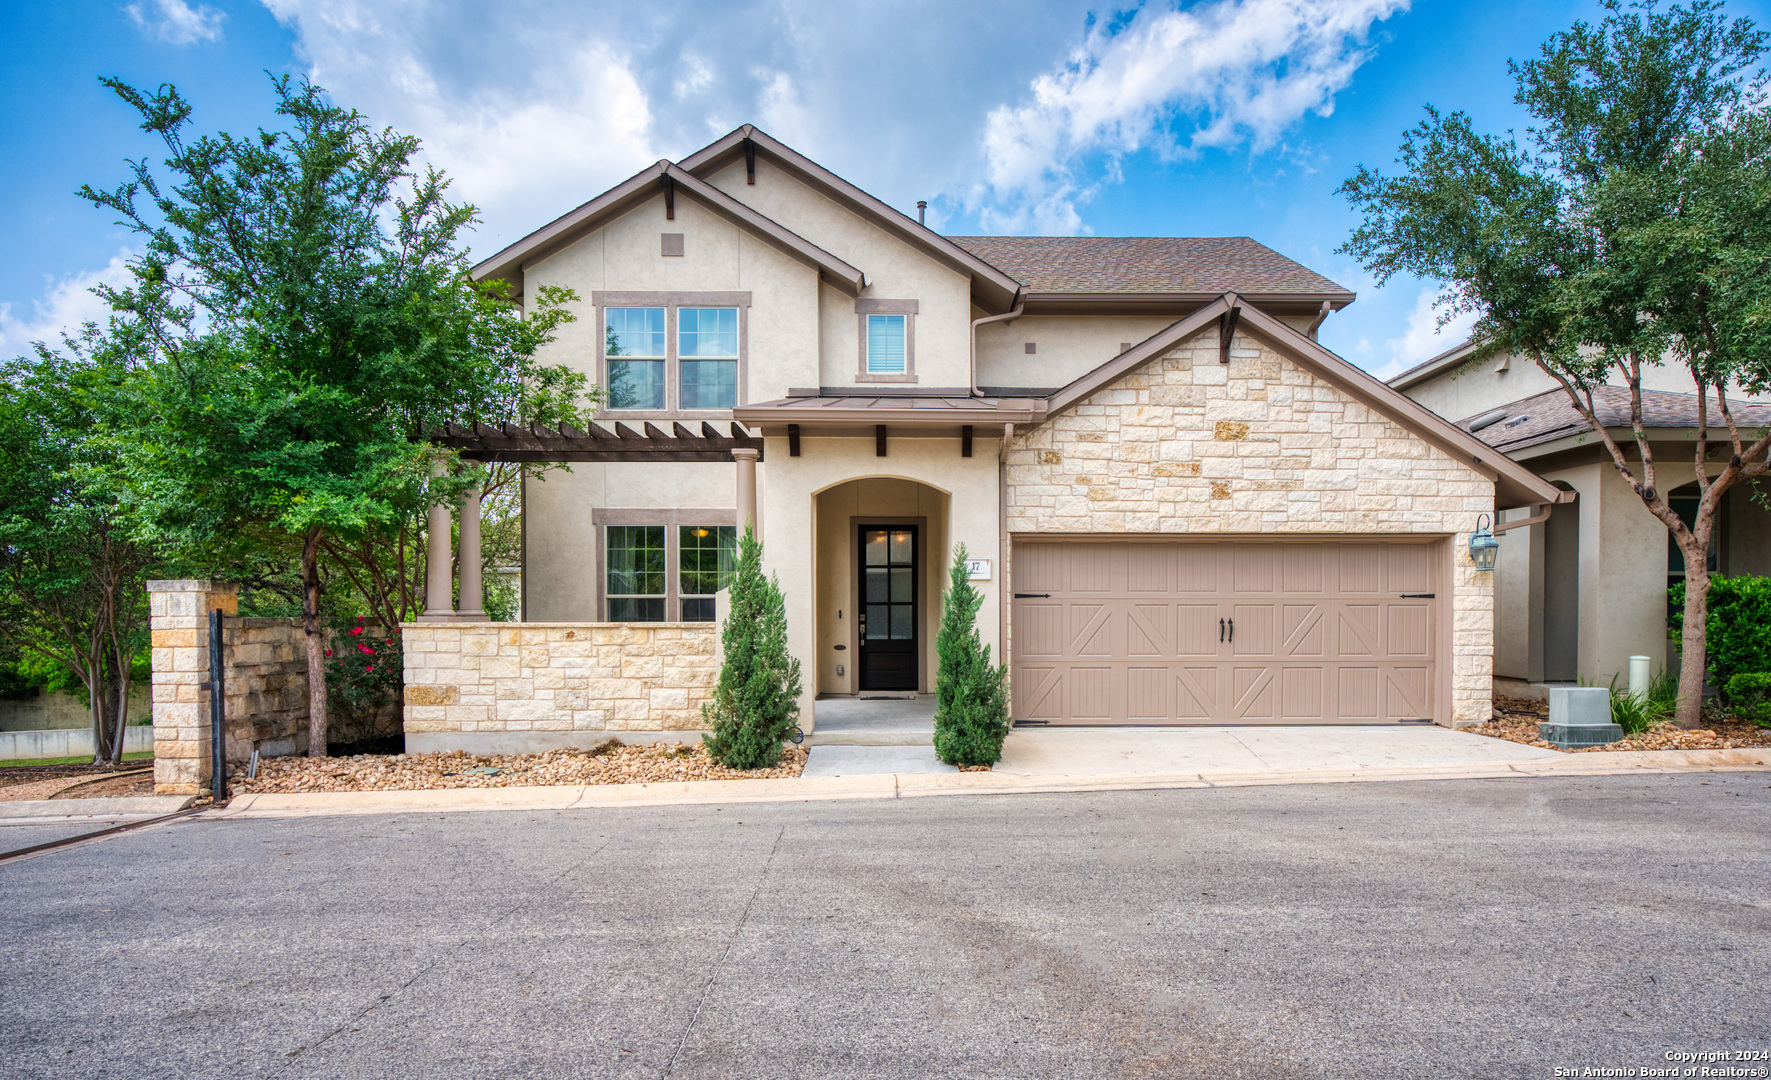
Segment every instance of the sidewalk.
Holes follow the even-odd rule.
[[[1771,753],[1761,750],[1673,751],[1565,754],[1438,728],[1221,728],[1016,730],[996,771],[984,773],[914,773],[643,784],[240,796],[209,817],[254,817],[415,812],[584,809],[665,805],[892,798],[1450,779],[1517,778],[1660,772],[1740,771],[1771,768]]]

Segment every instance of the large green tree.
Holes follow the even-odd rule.
[[[0,638],[31,658],[49,662],[74,676],[86,691],[94,740],[94,763],[120,763],[135,662],[147,641],[146,574],[154,553],[131,534],[120,495],[114,403],[133,363],[135,343],[126,327],[107,332],[90,325],[83,332],[66,337],[60,350],[38,345],[35,356],[0,364]]]
[[[1725,494],[1771,469],[1771,435],[1741,429],[1726,394],[1771,388],[1771,131],[1760,68],[1768,39],[1749,19],[1726,17],[1722,4],[1703,0],[1682,6],[1608,1],[1606,18],[1552,35],[1537,58],[1510,65],[1520,103],[1535,121],[1524,136],[1479,133],[1467,114],[1434,110],[1403,139],[1396,176],[1361,167],[1340,189],[1365,218],[1344,247],[1383,282],[1402,272],[1440,282],[1445,309],[1475,313],[1476,361],[1503,351],[1528,357],[1557,382],[1644,506],[1667,528],[1683,554],[1687,572],[1678,722],[1697,725],[1704,679],[1708,552]],[[1642,372],[1665,363],[1687,370],[1698,405],[1695,457],[1681,470],[1702,492],[1694,522],[1687,525],[1667,497],[1684,480],[1664,477],[1642,413]],[[1601,420],[1594,393],[1607,383],[1629,390],[1632,436],[1618,438]]]
[[[285,78],[272,81],[282,130],[189,137],[191,107],[170,85],[148,93],[113,78],[105,81],[167,149],[161,168],[136,161],[131,179],[109,190],[81,189],[94,205],[114,212],[145,244],[128,287],[103,293],[153,348],[132,385],[138,421],[124,465],[140,519],[159,541],[223,567],[271,555],[299,565],[310,698],[309,754],[327,752],[321,560],[329,556],[349,570],[378,614],[395,622],[414,606],[387,570],[389,544],[432,503],[453,498],[478,478],[426,438],[438,424],[515,420],[515,404],[540,392],[571,412],[583,378],[536,362],[535,353],[567,316],[568,291],[538,288],[527,297],[527,317],[494,286],[471,283],[463,236],[476,219],[472,206],[449,202],[443,175],[412,165],[419,144],[332,103],[319,87]]]

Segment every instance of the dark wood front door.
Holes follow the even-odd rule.
[[[862,691],[917,690],[919,681],[918,529],[915,525],[860,526],[858,532],[860,599],[858,687]]]

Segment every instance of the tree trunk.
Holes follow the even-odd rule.
[[[115,720],[113,725],[114,737],[111,759],[113,766],[120,766],[126,749],[125,745],[128,720],[128,699],[131,688],[131,672],[128,663],[133,657],[123,658],[125,664],[120,670],[114,685],[115,693]]]
[[[1707,552],[1694,555],[1685,551],[1686,581],[1682,631],[1678,703],[1674,719],[1681,728],[1691,729],[1699,726],[1707,662],[1707,596],[1709,588],[1709,574],[1707,568]]]
[[[92,765],[104,765],[108,759],[104,703],[106,698],[101,668],[95,667],[92,672],[92,677],[87,682],[89,701],[89,713],[92,725],[94,745]]]
[[[316,528],[310,535],[304,545],[301,561],[303,600],[303,617],[309,690],[309,757],[327,757],[328,718],[325,673],[324,638],[319,619],[318,605],[320,589],[317,564],[322,531]]]

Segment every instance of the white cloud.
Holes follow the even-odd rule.
[[[64,331],[75,332],[87,321],[104,324],[110,314],[109,306],[90,291],[100,283],[120,287],[130,282],[127,259],[133,254],[126,250],[115,255],[105,267],[49,281],[42,297],[33,303],[33,310],[29,317],[21,318],[14,315],[13,304],[0,302],[0,359],[27,354],[34,342],[42,341],[57,346]]]
[[[450,174],[454,198],[516,212],[515,230],[504,230],[506,240],[556,217],[655,160],[649,103],[627,63],[604,42],[570,37],[534,47],[521,80],[488,76],[480,83],[461,84],[460,58],[426,38],[425,3],[409,0],[370,4],[349,0],[264,0],[274,15],[298,34],[298,49],[309,62],[308,75],[341,102],[364,112],[374,123],[421,136],[424,158]],[[489,254],[498,244],[482,237],[479,254]]]
[[[1442,322],[1442,313],[1435,309],[1437,290],[1425,286],[1419,292],[1402,334],[1385,341],[1390,354],[1387,363],[1372,372],[1380,378],[1387,379],[1457,345],[1467,338],[1477,316],[1469,312],[1450,313]]]
[[[821,0],[734,0],[718,4],[673,0],[651,5],[571,5],[552,0],[508,0],[497,6],[445,5],[429,0],[261,0],[294,37],[296,51],[312,80],[374,121],[423,138],[426,157],[456,178],[455,196],[479,205],[486,220],[473,244],[484,255],[588,199],[661,157],[678,158],[739,125],[751,121],[909,214],[916,200],[962,189],[980,167],[979,137],[988,103],[1008,99],[1040,70],[1086,15],[1086,0],[978,0],[958,7],[945,0],[900,0],[888,5],[840,5]]]
[[[166,43],[182,46],[218,40],[222,37],[222,26],[227,13],[205,4],[192,5],[186,0],[138,0],[123,8],[131,20],[140,28]]]
[[[1037,76],[1030,85],[1030,101],[991,110],[985,130],[986,183],[972,193],[988,226],[1006,230],[1031,226],[1047,231],[1075,231],[1081,223],[1074,206],[1093,190],[1079,174],[1085,156],[1106,153],[1109,180],[1116,174],[1116,157],[1151,147],[1169,159],[1245,144],[1256,152],[1271,148],[1288,128],[1309,113],[1328,116],[1340,91],[1370,54],[1366,41],[1373,25],[1408,7],[1409,0],[1215,0],[1180,10],[1145,7],[1123,20],[1095,26],[1060,69]]]

